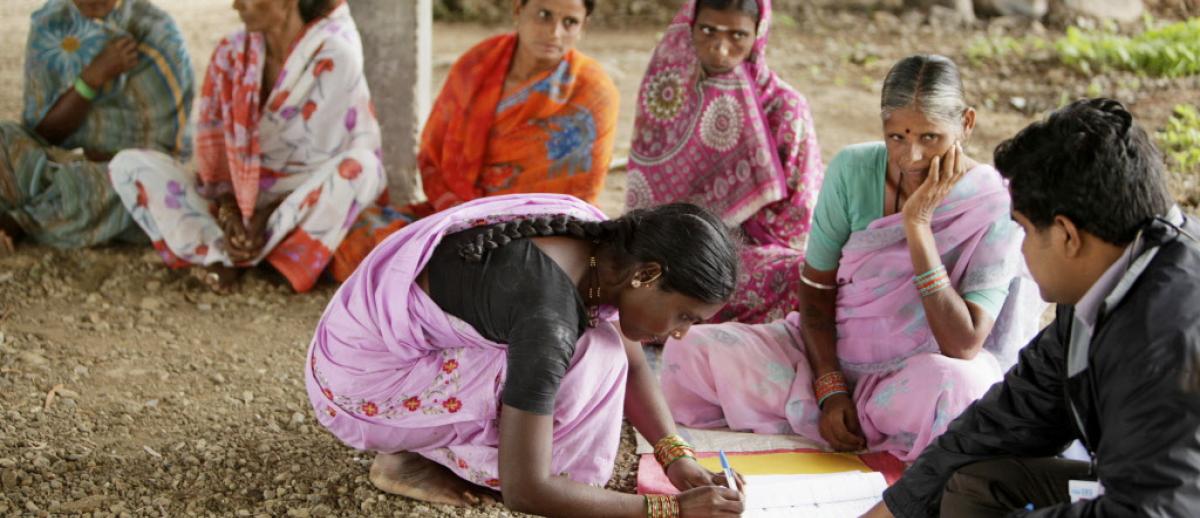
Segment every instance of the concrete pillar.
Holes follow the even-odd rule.
[[[432,0],[350,0],[350,6],[363,40],[366,74],[382,129],[384,161],[388,176],[391,201],[396,206],[424,199],[415,162],[422,124],[430,110],[431,101],[432,49]]]

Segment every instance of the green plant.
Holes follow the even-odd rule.
[[[1200,174],[1200,112],[1195,105],[1177,105],[1174,110],[1165,130],[1158,133],[1157,137],[1164,152],[1178,165],[1180,173],[1191,174]]]
[[[1112,26],[1103,29],[1087,31],[1074,27],[1069,27],[1066,35],[1054,43],[1060,60],[1086,74],[1090,74],[1109,69],[1120,69],[1151,76],[1172,78],[1200,74],[1200,18],[1193,18],[1188,20],[1156,28],[1150,28],[1133,37],[1118,35]],[[1147,20],[1148,27],[1154,22]]]
[[[972,64],[977,66],[984,62],[1001,60],[1008,57],[1014,57],[1018,59],[1024,59],[1030,52],[1047,48],[1049,44],[1046,40],[1035,36],[1016,38],[1008,36],[998,37],[977,37],[970,42],[965,51],[965,55]]]

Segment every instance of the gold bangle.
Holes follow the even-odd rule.
[[[654,450],[655,459],[664,469],[672,463],[684,457],[696,458],[694,448],[678,434],[670,434],[660,439],[655,443]]]
[[[644,495],[646,506],[646,512],[647,518],[679,518],[679,507],[677,498],[669,495]]]

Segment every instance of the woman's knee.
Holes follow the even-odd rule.
[[[919,373],[919,377],[926,383],[957,390],[965,390],[981,395],[993,384],[1001,379],[1002,374],[990,353],[983,351],[972,360],[954,359],[938,353],[919,354],[907,360],[904,369]]]

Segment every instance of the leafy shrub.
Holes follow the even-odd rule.
[[[1108,69],[1120,69],[1151,76],[1173,78],[1200,74],[1200,18],[1193,18],[1188,20],[1147,30],[1133,37],[1116,34],[1112,27],[1100,30],[1086,31],[1076,27],[1069,27],[1066,35],[1054,42],[1060,60],[1088,75]]]
[[[1004,36],[999,38],[987,37],[977,37],[966,47],[965,54],[971,64],[977,66],[986,62],[1002,60],[1008,58],[1024,59],[1032,52],[1048,48],[1049,44],[1045,39],[1034,36],[1018,38]]]
[[[1179,168],[1178,172],[1188,174],[1200,174],[1200,111],[1195,106],[1187,105],[1179,105],[1175,107],[1173,115],[1169,121],[1165,130],[1158,133],[1158,140],[1162,149]]]

